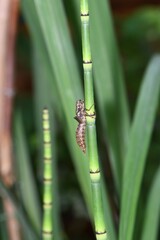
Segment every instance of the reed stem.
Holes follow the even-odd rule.
[[[90,175],[92,190],[93,208],[95,229],[96,239],[99,240],[107,240],[107,235],[104,220],[102,198],[101,182],[100,175],[99,161],[98,157],[97,144],[96,128],[95,121],[96,120],[94,100],[93,79],[92,66],[91,49],[90,44],[89,21],[89,13],[88,0],[81,0],[81,17],[82,39],[83,65],[84,73],[84,77],[85,99],[86,121],[87,135],[87,152],[89,161]]]
[[[44,182],[43,201],[43,214],[42,233],[42,239],[45,240],[51,240],[53,239],[52,232],[52,227],[53,223],[52,218],[52,200],[53,202],[52,195],[52,159],[51,140],[50,128],[49,119],[49,112],[47,108],[44,108],[43,111],[43,131],[44,151],[44,173],[43,177]]]

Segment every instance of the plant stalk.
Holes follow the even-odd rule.
[[[91,50],[90,44],[89,21],[89,13],[88,0],[81,0],[81,17],[82,39],[83,65],[84,73],[84,77],[85,99],[86,121],[87,133],[87,151],[89,162],[91,185],[92,189],[93,209],[95,229],[96,239],[99,240],[107,240],[107,236],[105,224],[104,220],[102,198],[101,181],[99,163],[97,147],[97,142],[96,129],[95,120],[96,120],[94,100],[93,79],[92,65]]]
[[[53,232],[52,227],[53,223],[52,218],[52,204],[53,200],[52,193],[52,160],[51,141],[50,127],[49,120],[49,112],[47,108],[44,108],[43,111],[43,131],[44,151],[44,182],[43,201],[43,214],[42,233],[42,239],[45,240],[52,240],[53,238]]]

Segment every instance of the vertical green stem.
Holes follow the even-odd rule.
[[[43,131],[44,151],[44,182],[43,201],[43,214],[42,233],[42,239],[45,240],[51,240],[53,239],[52,232],[52,200],[53,202],[52,195],[52,160],[51,141],[50,129],[49,118],[49,113],[48,109],[44,108],[43,111]]]
[[[97,240],[107,240],[107,235],[105,226],[103,213],[102,194],[101,187],[100,172],[98,156],[97,145],[96,127],[95,122],[95,112],[94,103],[93,80],[92,66],[91,51],[90,44],[89,21],[89,15],[88,0],[81,0],[81,14],[82,36],[82,41],[83,61],[84,75],[85,97],[86,118],[87,126],[87,143],[88,147],[87,149],[89,161],[90,170],[90,174],[92,190],[93,207],[95,228],[95,232]]]

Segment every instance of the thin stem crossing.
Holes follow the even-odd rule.
[[[89,162],[92,191],[93,206],[94,208],[93,212],[94,214],[95,232],[97,240],[107,240],[107,235],[105,226],[103,212],[104,214],[102,203],[102,194],[100,176],[100,172],[98,156],[97,145],[96,127],[95,122],[96,118],[95,111],[94,99],[93,82],[92,64],[91,51],[90,43],[89,22],[89,13],[88,0],[81,0],[81,18],[82,36],[82,40],[83,62],[84,76],[85,98],[86,121],[87,127],[87,150]]]
[[[43,131],[44,151],[44,176],[43,174],[44,182],[43,201],[43,214],[42,233],[42,239],[45,240],[51,240],[53,239],[52,226],[53,221],[52,220],[52,200],[53,202],[52,195],[52,159],[51,140],[50,128],[49,119],[49,112],[47,108],[44,108],[43,111]]]

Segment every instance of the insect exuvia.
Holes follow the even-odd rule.
[[[86,151],[85,137],[86,121],[86,116],[88,116],[94,118],[96,117],[95,113],[91,114],[87,114],[85,107],[84,100],[78,100],[76,103],[76,116],[74,117],[78,122],[79,123],[76,131],[76,139],[77,143],[81,149],[85,154]],[[93,105],[92,105],[90,109],[89,110],[91,109]]]
[[[81,149],[85,154],[86,150],[85,137],[86,121],[86,114],[85,110],[84,101],[82,100],[78,100],[76,103],[76,116],[74,117],[78,122],[79,123],[76,131],[76,139],[77,143]]]

